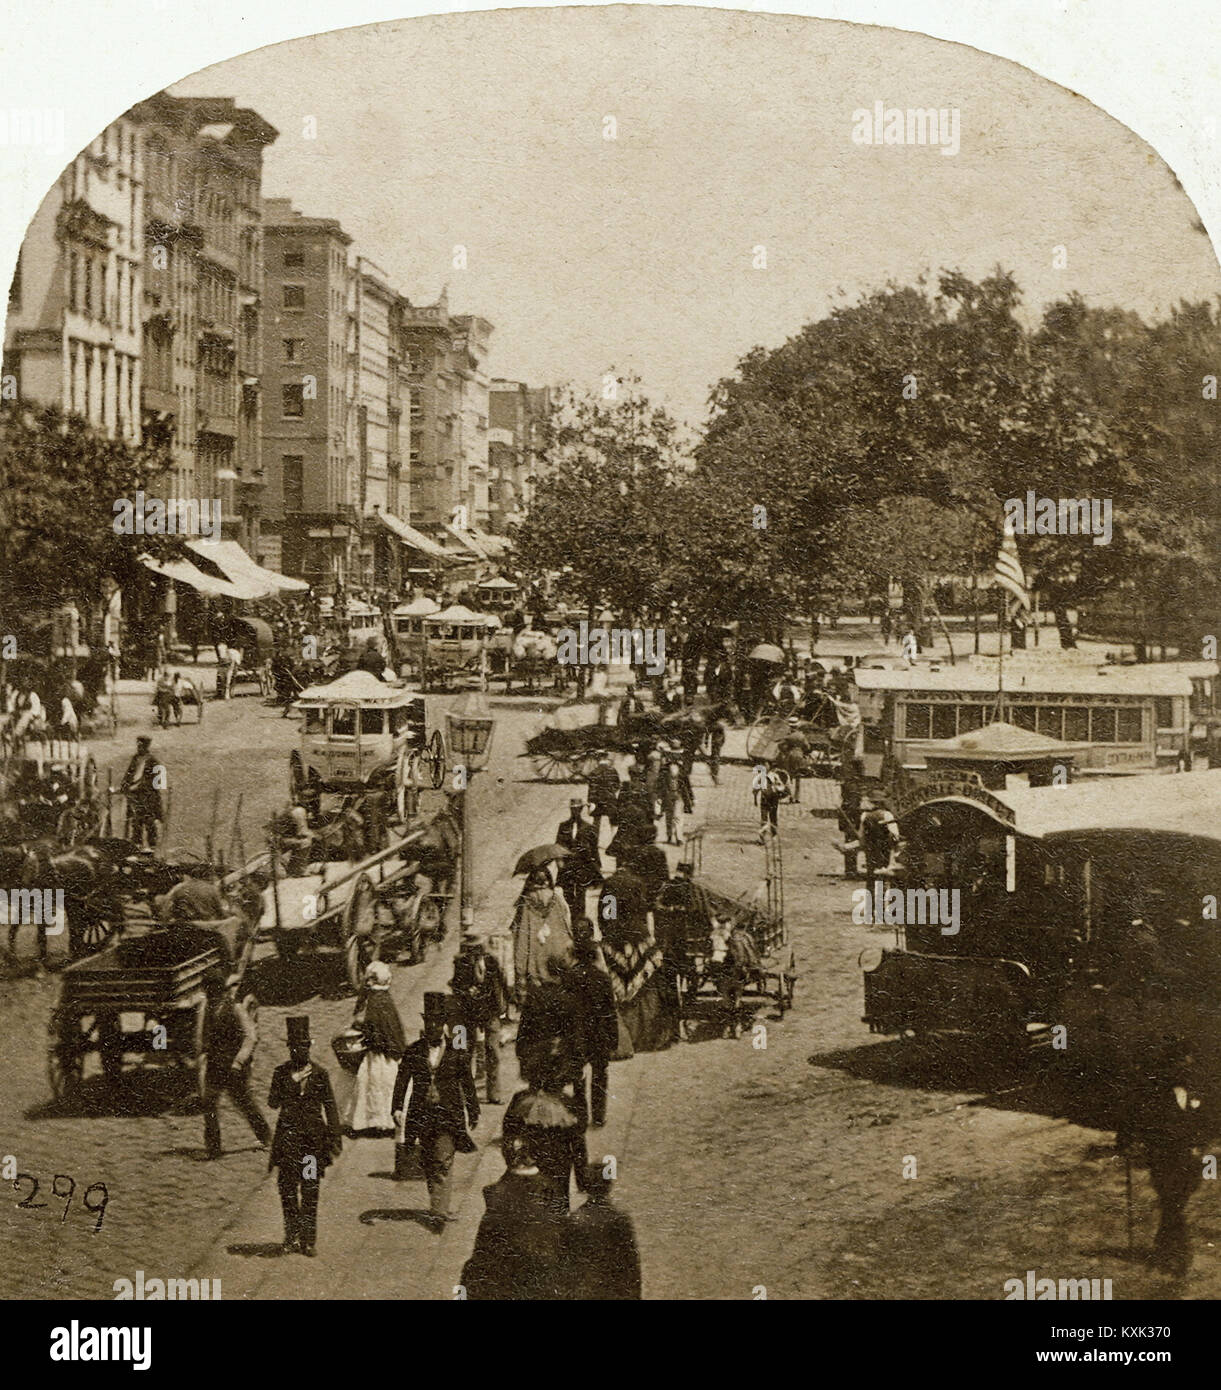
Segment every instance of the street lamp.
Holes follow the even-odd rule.
[[[460,890],[460,924],[463,932],[473,930],[474,923],[473,904],[474,881],[469,786],[475,774],[485,766],[488,758],[495,721],[485,700],[479,692],[468,692],[446,714],[451,747],[458,760],[457,764],[462,770],[462,844]]]

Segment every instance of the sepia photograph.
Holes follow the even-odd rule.
[[[1130,1339],[1080,1341],[1066,1310],[1052,1360],[1166,1361],[1178,1305],[1221,1297],[1221,665],[1221,272],[1200,212],[1161,153],[1098,104],[1007,57],[906,29],[757,11],[619,5],[448,13],[345,28],[254,49],[149,91],[74,153],[59,109],[0,111],[0,145],[60,142],[63,167],[26,229],[8,291],[0,382],[0,1153],[0,1297],[47,1302],[832,1300],[863,1304],[1157,1301]],[[72,1311],[52,1333],[50,1359],[151,1364],[127,1309]]]

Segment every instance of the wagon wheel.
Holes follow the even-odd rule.
[[[53,1013],[50,1026],[50,1041],[48,1047],[48,1075],[53,1097],[57,1101],[70,1101],[80,1088],[83,1074],[83,1054],[75,1044],[79,1039],[74,1038],[70,1041],[65,1035],[69,1026],[77,1024],[77,1020]]]
[[[567,760],[550,753],[532,755],[532,767],[539,778],[546,782],[559,782],[567,779],[570,774]]]
[[[70,956],[73,960],[98,952],[104,948],[116,931],[116,926],[105,913],[96,909],[86,900],[78,916],[79,926],[75,927],[65,911],[63,916],[67,921],[67,928]]]
[[[359,990],[362,986],[364,969],[373,958],[374,950],[373,933],[376,926],[377,910],[377,894],[372,880],[366,872],[361,872],[356,878],[343,912],[342,923],[346,983],[354,990]]]
[[[446,771],[447,755],[443,735],[439,729],[434,729],[427,746],[427,756],[432,788],[439,791],[444,784]]]

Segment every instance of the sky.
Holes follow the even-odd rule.
[[[704,420],[709,389],[754,345],[777,346],[808,322],[892,279],[903,284],[946,266],[978,278],[999,265],[1016,273],[1030,315],[1075,289],[1093,305],[1117,305],[1154,318],[1176,303],[1221,295],[1217,259],[1173,173],[1147,144],[1089,102],[1012,63],[974,49],[897,30],[802,18],[735,12],[621,7],[451,14],[347,30],[271,46],[199,72],[170,89],[177,94],[234,96],[281,131],[265,158],[264,196],[289,196],[304,214],[335,217],[413,303],[430,303],[447,284],[451,312],[480,314],[494,324],[489,373],[538,385],[567,381],[594,388],[608,369],[639,374],[647,392],[692,426]],[[952,156],[935,146],[854,144],[854,111],[884,107],[959,109],[960,149]],[[466,268],[453,266],[457,246],[465,248]]]

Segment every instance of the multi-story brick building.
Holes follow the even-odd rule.
[[[410,464],[413,516],[425,530],[437,531],[451,523],[463,507],[469,525],[485,527],[488,517],[488,378],[484,369],[493,325],[480,317],[450,315],[444,293],[436,304],[425,306],[404,305],[402,316],[405,363],[411,385]]]
[[[349,299],[353,292],[349,263],[351,239],[336,219],[304,216],[286,199],[267,199],[264,206],[264,375],[267,401],[264,417],[264,453],[267,481],[264,528],[279,539],[281,569],[326,589],[347,581],[350,554],[358,534],[359,481],[349,463],[349,408],[355,371],[349,360]]]
[[[142,302],[144,217],[144,166],[140,125],[128,114],[110,125],[68,165],[39,208],[23,242],[9,296],[4,349],[5,375],[12,378],[19,398],[77,413],[109,436],[135,444],[141,440]]]
[[[144,349],[143,414],[146,431],[165,440],[173,457],[173,478],[166,488],[179,496],[221,499],[225,537],[238,540],[250,554],[276,565],[279,555],[261,539],[261,521],[265,484],[262,456],[262,153],[278,134],[261,116],[227,98],[182,98],[160,93],[127,113],[142,126],[146,175],[144,290]]]
[[[493,379],[489,393],[489,530],[495,534],[505,534],[512,525],[521,519],[531,500],[541,428],[549,409],[550,393],[548,388],[531,388],[520,382]]]

